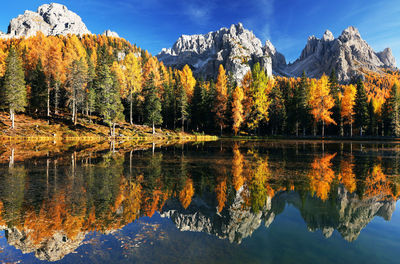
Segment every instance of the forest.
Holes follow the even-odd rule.
[[[239,84],[220,64],[215,80],[196,79],[188,64],[181,69],[168,68],[154,56],[123,39],[97,35],[46,36],[39,32],[36,36],[28,38],[0,40],[0,108],[9,114],[12,130],[15,126],[15,114],[24,113],[28,115],[49,120],[63,117],[73,124],[99,122],[109,127],[110,135],[115,137],[115,128],[123,123],[145,125],[155,128],[160,127],[172,130],[223,135],[262,136],[278,135],[285,136],[375,136],[400,137],[400,72],[383,69],[381,73],[364,72],[365,77],[353,80],[350,84],[339,84],[334,70],[318,79],[308,78],[306,74],[298,78],[276,76],[268,77],[260,65],[256,63]]]

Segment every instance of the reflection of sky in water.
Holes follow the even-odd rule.
[[[382,160],[375,148],[367,146],[367,151],[359,151],[355,145],[353,156],[348,155],[348,145],[344,146],[345,152],[341,154],[338,146],[326,144],[323,156],[318,146],[306,147],[302,144],[295,154],[292,144],[283,150],[279,146],[249,147],[221,152],[218,144],[214,145],[208,149],[185,149],[185,164],[182,164],[182,149],[162,150],[162,155],[143,152],[134,158],[132,167],[145,170],[129,180],[114,178],[113,174],[126,175],[130,173],[128,155],[121,155],[115,160],[107,153],[101,167],[94,163],[95,173],[87,179],[84,175],[88,168],[78,161],[73,166],[74,174],[69,163],[59,164],[58,183],[50,178],[48,183],[51,188],[45,189],[46,178],[32,177],[38,170],[45,171],[42,163],[25,169],[31,170],[26,178],[6,178],[10,184],[26,191],[20,196],[10,195],[6,187],[1,193],[9,198],[0,197],[6,209],[6,202],[23,196],[24,206],[35,203],[36,211],[42,207],[41,192],[55,188],[65,191],[67,208],[75,203],[85,205],[94,202],[102,217],[98,223],[107,225],[104,232],[91,232],[71,250],[65,249],[65,256],[58,263],[271,263],[395,263],[400,257],[400,213],[394,209],[394,202],[384,196],[377,196],[375,190],[384,190],[386,194],[393,190],[387,186],[397,186],[397,181],[389,177],[398,164],[398,158],[394,159],[398,152],[391,152]],[[164,185],[173,186],[165,191],[169,197],[162,208],[154,208],[158,211],[151,217],[141,217],[131,224],[121,221],[121,226],[113,227],[113,217],[120,217],[123,210],[116,206],[114,200],[122,199],[119,193],[121,186],[129,186],[129,181],[137,181],[144,186],[147,181],[158,187],[157,176],[152,183],[149,176],[165,173],[165,168],[172,174],[163,178]],[[226,172],[237,163],[231,160],[239,157],[254,167],[249,173],[264,175],[265,171],[273,171],[270,181],[272,187],[261,191],[270,193],[264,207],[250,199],[246,202],[246,190],[242,188],[235,189],[235,179],[231,180]],[[0,231],[0,261],[7,262],[41,263],[33,253],[24,254],[5,238],[5,231]],[[343,161],[350,161],[355,163],[354,173],[359,173],[355,188],[362,188],[365,184],[364,199],[360,201],[355,190],[352,194],[345,188],[352,188],[352,183],[335,180],[340,171],[344,175]],[[99,180],[100,185],[90,185],[82,196],[68,200],[75,189],[62,189],[72,181],[79,188],[94,180]],[[225,180],[228,192],[222,209],[213,188],[221,183],[220,173]],[[113,198],[104,202],[102,196],[95,195],[102,190],[103,175],[115,188],[109,188]],[[187,200],[181,199],[180,195],[187,186],[195,188],[186,190],[189,194],[193,193],[184,209]],[[139,216],[148,214],[151,210],[143,202]],[[190,181],[178,181],[179,175],[191,175]],[[16,210],[10,213],[12,221],[17,222],[18,217],[13,218],[20,211]],[[280,177],[285,175],[289,178],[279,183]],[[250,203],[254,210],[254,204],[260,208],[254,211],[250,210]],[[247,191],[260,192],[258,188]],[[323,184],[328,180],[329,189]],[[282,161],[286,163],[283,170]]]

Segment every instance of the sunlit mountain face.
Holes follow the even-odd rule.
[[[345,252],[340,257],[343,261],[357,253],[360,261],[370,254],[371,241],[376,241],[374,256],[379,259],[383,253],[389,261],[396,256],[379,249],[381,241],[385,241],[387,250],[398,245],[391,237],[400,233],[400,218],[395,211],[400,191],[400,146],[395,144],[331,143],[311,142],[219,141],[198,144],[146,145],[133,149],[118,143],[59,149],[55,146],[43,145],[31,146],[32,152],[17,144],[2,147],[2,162],[0,166],[0,203],[1,247],[0,258],[8,262],[19,261],[28,262],[55,261],[79,263],[84,259],[120,262],[163,260],[169,262],[187,255],[188,260],[228,262],[229,258],[252,260],[265,259],[265,254],[271,256],[271,263],[284,258],[286,254],[300,254],[306,244],[316,255],[319,249]],[[306,263],[312,259],[303,254],[298,263]],[[325,254],[322,259],[329,263],[335,259]],[[281,255],[275,252],[281,248]]]

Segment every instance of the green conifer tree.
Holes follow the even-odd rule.
[[[368,102],[366,93],[364,85],[362,81],[363,80],[358,80],[356,89],[357,89],[355,101],[354,112],[355,110],[355,124],[358,129],[359,129],[360,135],[361,136],[362,136],[365,130],[368,123]]]
[[[41,60],[39,59],[35,69],[32,73],[30,77],[30,81],[31,91],[30,95],[29,106],[30,112],[35,113],[43,113],[47,106],[47,89],[46,76],[43,70],[43,68]]]
[[[153,134],[155,134],[155,125],[159,125],[162,124],[162,118],[161,111],[162,109],[160,100],[157,94],[157,88],[154,83],[154,77],[153,73],[151,73],[143,88],[143,91],[145,95],[145,103],[144,101],[145,109],[145,120],[146,124],[151,125],[152,127]]]
[[[24,111],[27,104],[27,92],[25,84],[24,73],[22,66],[22,63],[16,50],[12,45],[6,60],[6,69],[4,77],[4,87],[3,85],[4,92],[3,105],[10,113],[10,118],[12,122],[11,128],[15,128],[15,113]]]
[[[400,87],[396,84],[394,84],[390,92],[390,97],[387,99],[389,111],[388,112],[388,116],[392,130],[393,135],[397,137],[400,137]]]
[[[118,88],[118,83],[116,79],[112,74],[110,69],[108,65],[104,64],[99,67],[96,80],[95,85],[97,92],[97,106],[98,112],[103,118],[105,123],[109,125],[110,129],[110,135],[115,137],[115,126],[117,122],[123,120],[123,107],[121,102],[119,93]]]

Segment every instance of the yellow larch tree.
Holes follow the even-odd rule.
[[[126,85],[124,91],[123,96],[129,98],[130,106],[130,124],[133,125],[133,104],[134,94],[139,93],[142,88],[142,71],[141,67],[140,60],[135,54],[131,52],[126,56],[124,61],[125,71]]]
[[[237,135],[240,129],[242,123],[244,119],[243,116],[243,107],[242,102],[244,98],[244,94],[242,88],[239,86],[237,86],[234,91],[233,94],[232,110],[233,128],[235,135]]]
[[[182,85],[185,90],[188,100],[188,102],[190,102],[193,96],[194,88],[196,84],[196,80],[193,76],[193,74],[191,68],[187,65],[185,65],[182,70],[183,71],[179,71],[180,79],[180,81]]]
[[[330,93],[329,84],[329,78],[324,74],[317,82],[313,81],[310,87],[310,96],[309,103],[311,107],[311,112],[314,118],[315,122],[322,122],[322,136],[324,136],[325,124],[337,124],[331,117],[332,113],[331,110],[335,103],[333,98]]]
[[[214,104],[214,108],[213,110],[215,114],[216,122],[217,126],[219,126],[221,135],[222,135],[222,131],[223,129],[226,125],[226,115],[225,117],[227,106],[227,77],[226,72],[223,66],[221,64],[219,67],[217,81],[215,87],[216,94]]]
[[[354,107],[355,103],[356,89],[354,85],[346,85],[344,88],[343,95],[341,101],[341,117],[344,119],[345,123],[350,125],[350,136],[352,136],[352,126],[354,122],[353,115],[354,117]]]

